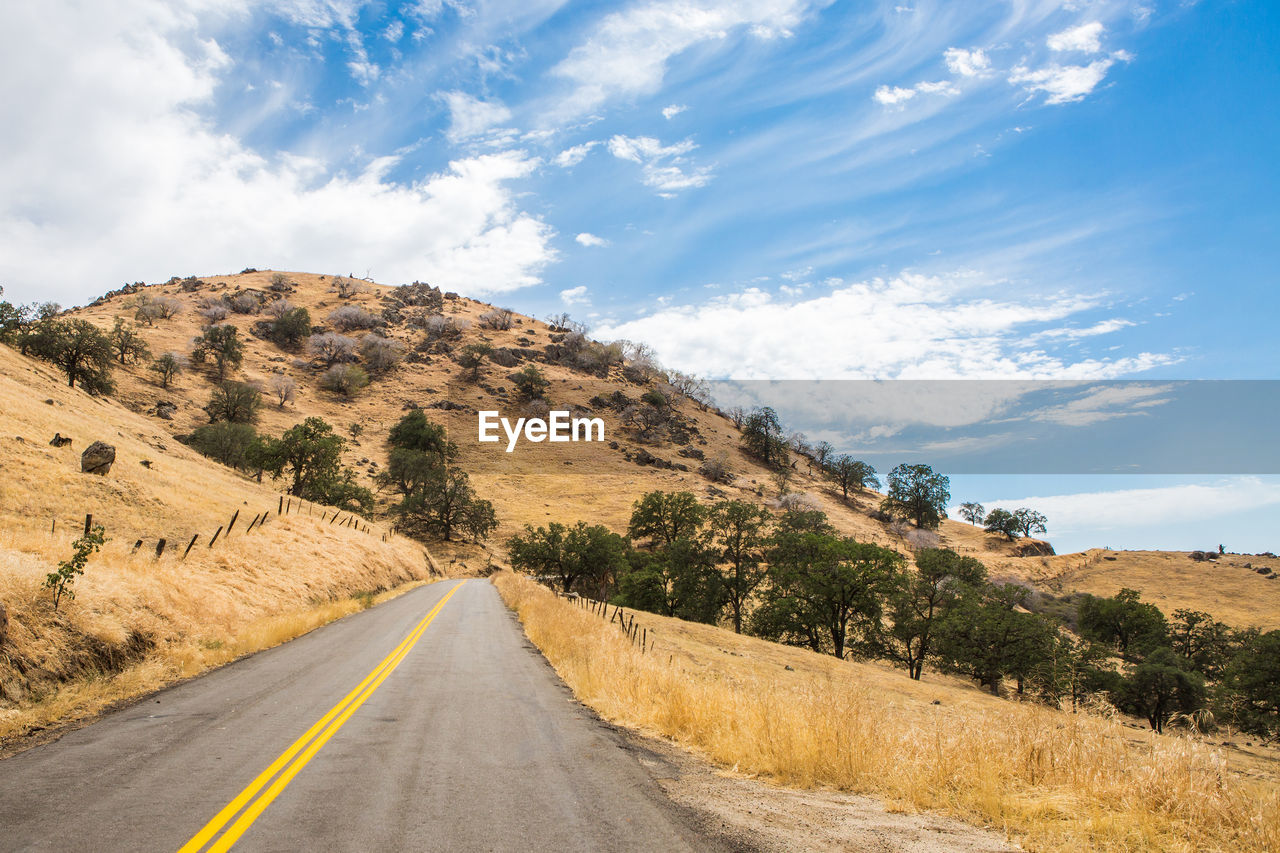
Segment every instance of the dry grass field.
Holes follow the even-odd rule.
[[[502,572],[494,582],[524,624],[527,634],[583,702],[611,721],[672,740],[732,771],[795,787],[822,787],[878,795],[891,809],[939,811],[1000,830],[1028,849],[1046,851],[1260,851],[1280,849],[1280,799],[1274,762],[1262,773],[1255,764],[1241,769],[1233,752],[1188,736],[1142,734],[1105,715],[1065,713],[1034,704],[1002,701],[954,680],[932,676],[919,683],[879,666],[852,663],[651,614],[635,615],[649,631],[650,651],[642,654],[615,626],[523,577]]]
[[[369,533],[321,521],[318,513],[277,516],[278,494],[186,449],[151,422],[109,399],[93,398],[59,380],[48,368],[0,346],[0,579],[0,600],[9,615],[6,635],[0,642],[0,742],[65,720],[88,715],[114,701],[136,695],[258,649],[273,645],[370,603],[373,595],[430,577],[423,547],[399,536],[384,543],[379,525]],[[73,587],[77,597],[54,610],[44,577],[71,555],[71,542],[82,533],[86,512],[105,528],[108,541]],[[116,464],[106,477],[80,473],[80,451],[97,438],[116,446]],[[209,548],[210,538],[238,509],[242,516],[235,530]],[[246,534],[251,517],[270,509],[272,518]],[[55,432],[73,438],[70,447],[48,445]],[[184,560],[182,551],[195,533],[202,537]],[[162,558],[154,557],[159,538],[170,543]]]

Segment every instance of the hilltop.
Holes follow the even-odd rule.
[[[635,500],[648,490],[689,490],[704,499],[726,496],[764,502],[777,496],[770,471],[743,451],[739,431],[724,413],[683,395],[671,395],[677,425],[642,441],[626,410],[663,379],[643,355],[589,341],[563,316],[557,326],[488,303],[418,284],[399,288],[340,276],[263,270],[230,275],[175,278],[161,285],[129,285],[73,313],[108,330],[118,317],[132,324],[141,302],[165,301],[177,306],[175,315],[136,328],[155,356],[170,351],[186,356],[211,315],[235,326],[246,343],[243,365],[233,378],[268,386],[274,376],[287,376],[298,386],[292,402],[263,407],[259,430],[277,434],[307,416],[323,417],[348,439],[345,461],[371,490],[387,460],[386,434],[406,411],[419,407],[449,430],[479,495],[494,502],[499,525],[487,550],[501,560],[501,543],[525,524],[582,520],[624,530]],[[1110,596],[1125,586],[1137,589],[1167,612],[1180,608],[1203,610],[1231,624],[1280,627],[1280,583],[1257,569],[1280,571],[1280,559],[1233,557],[1197,563],[1185,552],[1089,551],[1061,556],[1036,541],[1006,542],[963,522],[945,519],[935,534],[910,542],[911,530],[873,518],[881,496],[870,491],[842,500],[839,492],[800,457],[790,487],[829,515],[838,531],[909,553],[921,540],[980,558],[997,577],[1023,581],[1054,597],[1083,592]],[[308,355],[305,346],[291,352],[261,335],[271,307],[279,298],[308,311],[316,332],[335,331],[358,340],[372,333],[399,343],[405,359],[351,399],[320,388],[324,363]],[[600,417],[607,423],[605,443],[523,444],[513,453],[476,441],[477,411],[498,410],[513,418],[529,413],[514,388],[510,375],[533,364],[548,380],[547,400],[555,407]],[[204,371],[189,370],[163,391],[145,364],[118,367],[116,400],[146,419],[161,434],[183,436],[209,420],[203,409],[213,384]],[[474,381],[456,359],[468,343],[491,346]],[[337,310],[368,314],[369,329],[339,329],[330,317]],[[732,478],[713,483],[698,470],[708,460],[718,461]],[[464,560],[477,549],[450,545],[440,550]],[[244,307],[210,314],[208,306],[229,304]],[[384,512],[392,497],[383,491],[378,502]]]

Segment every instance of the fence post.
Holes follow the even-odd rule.
[[[192,536],[192,538],[189,544],[184,552],[182,559],[185,560],[185,559],[196,542],[198,538],[198,533]]]
[[[56,534],[56,518],[53,517],[51,527],[51,535]]]
[[[238,508],[233,515],[227,527],[226,531],[229,537],[231,532],[238,517],[239,512]]]
[[[248,526],[245,531],[246,534],[250,533],[258,521],[259,520],[259,516],[255,514],[254,518],[253,518]]]
[[[212,548],[223,529],[220,525],[212,538],[208,546],[210,548]]]
[[[167,539],[161,538],[158,542],[156,547],[155,554],[156,559],[161,558],[166,547]]]
[[[135,542],[131,553],[136,553],[141,547],[144,540],[140,539]]]
[[[334,521],[338,518],[339,514],[340,513],[336,512],[332,519],[330,519],[330,525],[332,525]]]
[[[84,531],[84,536],[87,537],[91,531],[92,521],[93,517],[92,514],[86,514],[85,520]]]
[[[284,503],[284,498],[282,494],[279,499],[279,503],[277,513],[278,516],[283,513]]]

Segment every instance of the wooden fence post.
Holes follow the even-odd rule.
[[[208,546],[211,549],[214,545],[219,535],[223,529],[220,525],[212,538]]]
[[[282,494],[279,499],[279,503],[278,507],[277,514],[278,515],[283,513],[284,505],[284,498]]]
[[[192,538],[189,544],[184,552],[182,559],[185,560],[190,551],[196,542],[198,538],[198,533],[192,536]]]
[[[141,547],[144,540],[140,539],[135,542],[131,553],[136,553]]]
[[[92,521],[93,517],[92,514],[86,514],[85,520],[84,531],[84,536],[87,537],[91,531]]]
[[[231,532],[238,517],[239,512],[238,508],[233,515],[226,529],[227,534],[229,538]]]
[[[155,554],[156,559],[160,559],[165,551],[167,540],[162,537],[158,542],[156,547]]]

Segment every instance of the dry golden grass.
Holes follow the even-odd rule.
[[[944,680],[921,684],[877,667],[838,661],[701,626],[640,614],[657,647],[642,655],[610,623],[556,597],[527,578],[501,573],[494,582],[524,623],[526,632],[582,701],[611,721],[670,738],[724,766],[792,787],[825,786],[879,796],[894,808],[937,810],[1001,830],[1030,849],[1051,851],[1235,851],[1280,849],[1280,798],[1273,780],[1263,783],[1237,777],[1224,753],[1187,737],[1136,735],[1113,719],[999,700]],[[709,637],[720,648],[718,658],[705,654]]]
[[[0,598],[9,616],[8,634],[0,643],[0,740],[63,720],[93,713],[105,705],[290,638],[365,605],[373,594],[427,578],[430,574],[422,546],[398,536],[383,543],[380,525],[369,534],[303,514],[277,516],[278,494],[185,449],[141,417],[108,400],[92,398],[59,382],[47,368],[0,347]],[[76,598],[53,610],[49,592],[41,588],[46,575],[71,554],[71,541],[82,532],[85,512],[105,527],[108,541],[74,586]],[[96,438],[116,445],[116,465],[107,477],[79,473],[79,452]],[[239,509],[241,516],[233,533],[208,548],[211,535]],[[252,516],[271,510],[269,523],[245,533]],[[70,448],[49,447],[54,431],[75,439]],[[160,560],[153,555],[159,537],[171,543]],[[194,533],[202,537],[184,561],[181,554]]]

